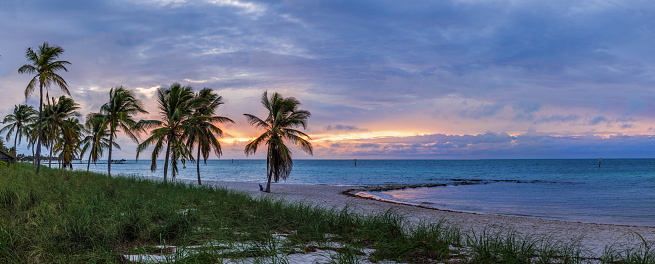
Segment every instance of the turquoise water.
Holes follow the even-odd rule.
[[[655,159],[604,159],[599,168],[597,159],[577,160],[357,160],[357,167],[353,160],[295,160],[292,174],[286,183],[300,184],[355,185],[365,186],[403,184],[446,184],[442,187],[416,188],[369,193],[381,198],[449,210],[510,215],[595,223],[649,226],[655,226]],[[201,165],[202,180],[237,181],[259,183],[265,182],[265,160],[213,160]],[[112,164],[112,174],[163,177],[163,162],[159,162],[158,172],[150,172],[150,161],[141,160],[137,162],[127,160],[125,164]],[[196,179],[195,164],[187,163],[187,169],[181,169],[178,178]],[[92,165],[91,170],[106,173],[106,164]],[[75,164],[75,169],[86,169],[86,164]]]

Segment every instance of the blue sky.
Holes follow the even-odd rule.
[[[156,109],[153,98],[155,88],[177,82],[197,88],[213,87],[227,102],[217,112],[238,122],[225,127],[226,134],[222,139],[226,158],[244,158],[243,145],[260,131],[248,125],[242,113],[265,115],[258,99],[265,90],[298,98],[312,114],[307,132],[312,136],[316,158],[419,158],[434,159],[654,157],[655,110],[653,85],[655,80],[655,1],[494,1],[490,0],[426,1],[243,1],[228,0],[92,1],[7,0],[0,2],[0,89],[6,96],[0,97],[0,118],[12,111],[14,105],[26,102],[23,93],[30,76],[17,74],[17,68],[26,63],[25,50],[45,42],[65,48],[62,58],[73,63],[62,76],[68,81],[73,98],[81,105],[83,114],[97,110],[107,100],[109,88],[121,85],[135,91],[151,113],[138,118],[156,118]],[[121,134],[119,158],[133,158],[136,145]],[[295,148],[295,158],[311,158]],[[33,94],[26,103],[36,105],[38,94]],[[62,94],[55,86],[50,95]]]

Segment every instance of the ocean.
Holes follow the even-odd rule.
[[[603,159],[601,165],[597,159],[548,159],[544,160],[356,160],[294,160],[293,170],[288,180],[277,184],[309,184],[369,186],[430,184],[444,186],[399,189],[395,190],[368,192],[371,196],[392,201],[456,211],[517,216],[590,223],[647,226],[655,226],[655,159]],[[202,180],[234,181],[260,183],[265,183],[266,160],[239,160],[219,159],[200,164]],[[112,163],[112,173],[132,176],[163,177],[163,162],[158,160],[158,171],[150,172],[150,160],[131,161],[121,164]],[[195,164],[188,162],[185,169],[180,165],[179,179],[197,179]],[[90,165],[92,171],[106,173],[107,164]],[[85,170],[86,164],[75,163],[73,168]]]

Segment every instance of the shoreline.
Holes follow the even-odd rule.
[[[381,188],[377,186],[372,187],[363,187],[359,189],[353,189],[342,192],[343,195],[364,199],[376,200],[377,201],[394,204],[399,204],[408,206],[412,206],[429,210],[434,210],[457,213],[462,213],[484,215],[492,215],[523,218],[532,219],[536,219],[574,223],[617,226],[632,227],[646,227],[655,228],[655,222],[651,225],[640,225],[622,224],[610,223],[588,222],[569,220],[535,216],[528,215],[506,214],[490,212],[486,212],[470,211],[450,209],[441,208],[432,206],[383,198],[377,195],[368,193],[372,191],[379,191],[398,190],[410,188],[437,187],[445,186],[447,185],[430,185],[420,184],[418,185],[410,185],[403,187]]]
[[[341,210],[345,208],[361,214],[372,214],[392,211],[404,217],[408,224],[417,224],[423,222],[433,222],[444,221],[459,227],[462,231],[475,233],[486,232],[500,232],[510,230],[526,236],[541,236],[556,240],[578,243],[592,255],[600,256],[607,247],[618,248],[635,245],[642,241],[634,234],[639,234],[645,241],[655,241],[655,226],[634,226],[575,222],[527,217],[452,211],[417,205],[392,202],[357,196],[353,194],[346,194],[355,191],[362,191],[366,187],[358,186],[308,185],[296,184],[272,183],[271,193],[264,193],[259,191],[258,183],[248,182],[230,182],[205,180],[203,184],[244,192],[256,197],[280,198],[292,202],[303,202],[330,209]],[[180,180],[185,182],[194,183],[194,181]]]

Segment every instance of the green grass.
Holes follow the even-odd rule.
[[[165,183],[125,177],[110,178],[101,174],[43,168],[37,176],[31,164],[20,163],[10,168],[0,166],[0,263],[83,263],[124,263],[123,255],[144,254],[162,254],[178,263],[217,263],[230,258],[254,258],[254,263],[288,263],[286,256],[291,253],[308,252],[321,248],[338,252],[333,257],[333,263],[361,263],[364,249],[375,249],[367,261],[389,260],[411,263],[654,263],[655,255],[650,243],[644,240],[635,248],[609,248],[601,259],[584,258],[581,246],[573,242],[565,242],[520,235],[511,231],[474,233],[466,232],[445,222],[408,224],[405,218],[391,211],[367,216],[356,214],[346,207],[340,210],[322,208],[304,203],[289,203],[280,199],[255,198],[243,193],[207,186],[198,186],[179,183]],[[181,254],[154,246],[167,245],[183,249],[194,247],[193,254]],[[335,243],[343,246],[338,248],[332,247]]]

